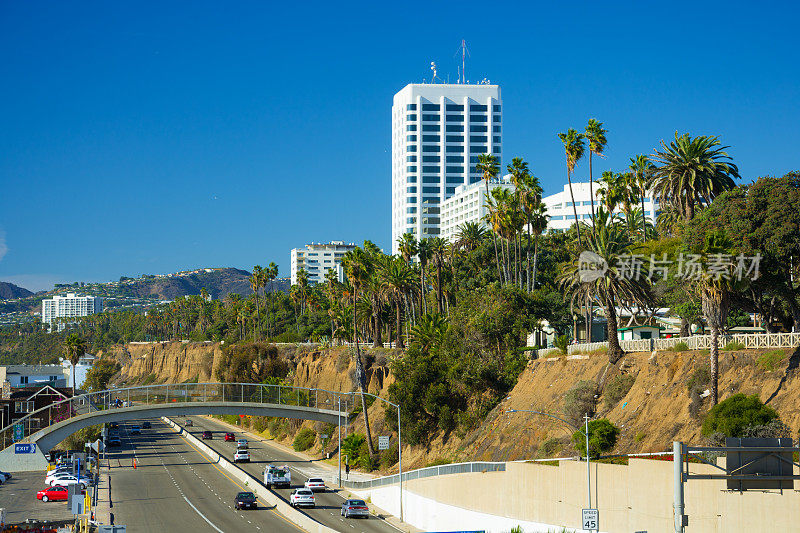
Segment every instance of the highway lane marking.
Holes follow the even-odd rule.
[[[220,533],[225,533],[215,525],[202,513],[192,504],[190,500],[184,495],[183,497],[186,502],[193,508],[198,515],[202,518],[213,528]]]

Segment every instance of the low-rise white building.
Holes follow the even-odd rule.
[[[542,198],[547,208],[549,218],[547,231],[564,231],[570,228],[576,221],[575,214],[577,210],[577,219],[591,225],[591,197],[588,180],[587,182],[573,182],[572,187],[574,196],[575,210],[573,210],[573,203],[570,191],[569,184],[565,184],[562,191]],[[645,198],[644,209],[646,218],[654,225],[659,209],[658,200],[652,196]],[[592,186],[595,198],[594,207],[596,214],[602,200],[598,191],[602,186],[596,183]],[[622,213],[621,206],[617,206],[614,213]]]
[[[22,364],[20,365],[14,365],[0,366],[0,384],[8,383],[11,388],[27,387],[32,386],[49,384],[56,387],[63,387],[67,386],[66,374],[61,365],[32,365]]]
[[[295,248],[290,251],[291,285],[297,284],[297,275],[300,270],[305,270],[308,275],[309,284],[324,283],[326,274],[329,270],[334,269],[340,282],[344,282],[344,273],[341,267],[341,261],[345,254],[356,247],[355,243],[346,244],[342,241],[332,241],[328,243],[314,243],[308,244],[303,248]]]
[[[66,296],[58,295],[42,301],[42,322],[52,325],[55,320],[59,318],[81,317],[102,312],[103,308],[103,300],[101,297],[89,296],[79,296],[74,293],[67,293]],[[59,324],[59,332],[64,328],[64,324]]]
[[[485,218],[488,213],[488,207],[486,195],[486,182],[482,180],[477,182],[457,187],[455,193],[442,203],[441,236],[451,242],[456,242],[460,226],[468,222],[480,223],[484,227],[488,228]],[[516,189],[510,179],[510,174],[489,182],[490,191],[496,188],[504,188],[513,191]]]

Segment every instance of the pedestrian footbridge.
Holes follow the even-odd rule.
[[[0,470],[16,471],[42,469],[47,465],[43,454],[78,430],[93,425],[139,419],[196,415],[240,415],[281,417],[320,421],[336,424],[348,416],[348,407],[354,407],[352,393],[278,385],[235,383],[186,383],[142,386],[107,390],[79,395],[36,410],[2,429],[3,448],[0,452]]]

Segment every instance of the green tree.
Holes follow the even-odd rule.
[[[402,313],[403,303],[407,294],[413,290],[414,284],[414,276],[409,264],[399,258],[392,257],[386,261],[380,271],[381,291],[382,296],[389,304],[394,306],[396,313],[396,338],[397,348],[404,349],[403,334],[403,317]]]
[[[477,172],[481,173],[487,191],[485,192],[487,201],[490,199],[489,182],[496,179],[499,174],[500,169],[497,157],[489,154],[482,154],[478,156],[478,162],[476,166]],[[496,234],[493,232],[495,256],[498,272],[498,278],[502,280],[502,276],[500,268],[500,261],[497,247]]]
[[[569,128],[567,132],[558,134],[559,139],[561,140],[564,146],[566,161],[568,181],[570,191],[571,201],[575,218],[578,240],[578,245],[581,246],[581,240],[580,223],[578,218],[571,178],[577,163],[583,156],[585,151],[584,140],[584,135],[579,133],[574,128]]]
[[[663,140],[661,144],[662,150],[655,152],[651,159],[657,163],[653,171],[654,181],[653,189],[658,196],[661,206],[671,204],[684,220],[690,220],[694,218],[697,206],[708,205],[721,193],[734,187],[734,178],[739,178],[738,167],[731,162],[731,158],[725,151],[729,146],[722,146],[717,136],[700,136],[692,138],[688,133],[679,136],[676,131],[675,138],[668,146]]]
[[[603,419],[590,420],[588,424],[589,444],[589,453],[590,457],[595,458],[599,457],[601,453],[611,450],[616,444],[620,429],[604,417]],[[586,435],[583,428],[574,432],[572,436],[572,440],[576,449],[582,456],[586,456]]]
[[[636,195],[641,199],[642,225],[642,238],[643,242],[647,240],[647,219],[645,215],[645,198],[652,185],[653,173],[656,166],[644,155],[640,154],[630,158],[630,164],[629,168],[632,173],[632,183]],[[655,210],[653,210],[653,215],[655,218]]]
[[[778,413],[770,407],[763,404],[757,395],[747,396],[741,393],[737,393],[712,407],[703,421],[702,430],[703,435],[709,436],[715,433],[720,433],[727,437],[742,437],[747,428],[766,425],[773,420],[778,419]]]
[[[254,329],[254,340],[258,340],[260,332],[260,317],[259,294],[260,289],[262,285],[262,280],[264,276],[264,269],[259,265],[254,265],[252,274],[249,279],[251,289],[254,294],[257,319]]]
[[[86,352],[87,347],[85,339],[84,339],[75,333],[71,333],[64,342],[64,350],[65,358],[70,361],[72,368],[72,394],[75,395],[76,384],[75,367]]]
[[[88,370],[84,384],[87,390],[94,392],[105,390],[110,380],[115,374],[121,370],[121,365],[112,359],[103,358],[95,361],[91,368]]]
[[[603,128],[603,123],[591,118],[589,120],[585,130],[585,136],[588,143],[589,151],[589,178],[590,196],[592,219],[592,225],[595,226],[595,212],[594,203],[593,180],[592,155],[595,154],[601,157],[607,143],[605,135],[608,131]]]
[[[485,239],[487,235],[487,231],[480,223],[474,222],[466,222],[458,227],[458,231],[456,237],[456,242],[457,246],[469,253],[476,249]]]

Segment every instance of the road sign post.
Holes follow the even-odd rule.
[[[24,435],[24,429],[23,424],[19,423],[14,425],[13,434],[13,441],[16,442],[22,440]]]
[[[599,531],[599,513],[598,509],[582,509],[582,518],[581,525],[582,529],[592,531]]]

